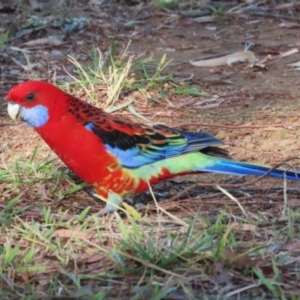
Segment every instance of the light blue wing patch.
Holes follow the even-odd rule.
[[[222,144],[223,142],[206,133],[193,133],[181,131],[174,131],[174,135],[164,136],[158,132],[146,136],[146,141],[144,140],[140,141],[139,136],[131,136],[121,131],[120,132],[116,129],[110,132],[101,129],[101,125],[90,121],[85,123],[84,126],[87,130],[94,133],[101,139],[105,146],[106,150],[118,158],[119,162],[123,167],[130,168],[136,168],[162,160],[187,153],[200,151],[205,148],[214,145]]]
[[[133,148],[125,150],[122,150],[116,147],[110,147],[112,146],[105,144],[107,151],[111,153],[116,156],[119,160],[123,167],[130,168],[136,168],[142,166],[146,164],[152,163],[158,160],[157,156],[153,155],[154,156],[141,154],[141,149],[138,147]]]

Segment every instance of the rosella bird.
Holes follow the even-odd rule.
[[[151,185],[181,174],[204,172],[209,172],[234,175],[264,175],[270,168],[235,161],[230,159],[228,152],[218,147],[223,142],[207,133],[201,132],[189,132],[175,129],[162,125],[148,126],[121,119],[67,93],[49,83],[40,81],[30,81],[14,86],[7,95],[8,105],[8,113],[13,120],[20,119],[33,128],[68,167],[84,181],[93,186],[98,196],[107,202],[105,210],[112,212],[116,210],[124,198],[143,192]],[[292,180],[300,179],[300,173],[277,169],[269,173],[270,177],[285,177]]]

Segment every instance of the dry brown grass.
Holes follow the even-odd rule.
[[[0,231],[0,281],[1,299],[31,299],[68,297],[86,299],[296,299],[299,294],[299,238],[300,203],[298,184],[276,180],[265,179],[250,187],[233,188],[195,187],[177,198],[181,191],[196,182],[223,183],[225,178],[205,175],[185,177],[153,188],[157,203],[149,193],[138,199],[136,207],[142,218],[136,219],[122,212],[101,218],[97,214],[104,204],[96,202],[83,191],[80,181],[75,183],[49,149],[32,130],[23,125],[12,123],[6,116],[4,103],[0,129]],[[17,81],[37,78],[62,83],[78,96],[90,101],[95,96],[106,101],[107,84],[90,73],[80,89],[66,73],[64,68],[77,79],[79,75],[67,59],[69,54],[86,70],[95,64],[91,49],[96,45],[104,52],[110,48],[112,36],[117,40],[116,48],[120,49],[132,38],[133,42],[128,55],[155,52],[158,63],[146,74],[140,64],[128,78],[124,87],[116,80],[117,89],[111,92],[110,100],[118,100],[113,104],[124,106],[115,113],[141,122],[141,117],[149,121],[176,126],[187,123],[199,125],[188,129],[200,130],[200,123],[206,123],[205,129],[225,140],[226,146],[236,159],[273,164],[300,153],[299,128],[284,124],[298,124],[299,97],[290,87],[300,85],[295,81],[286,83],[280,73],[262,72],[242,68],[210,70],[205,74],[179,63],[182,48],[186,62],[192,48],[208,50],[232,47],[232,41],[245,39],[244,32],[236,32],[243,22],[228,24],[227,43],[209,37],[206,29],[193,22],[188,26],[174,13],[164,21],[160,10],[150,5],[139,14],[152,13],[146,23],[137,23],[132,31],[122,30],[111,15],[111,8],[115,9],[123,22],[129,24],[136,12],[126,5],[97,9],[98,5],[79,1],[69,8],[62,0],[58,13],[50,7],[34,12],[32,5],[21,1],[10,17],[0,19],[0,34],[10,30],[9,39],[4,45],[0,56],[3,82],[2,95]],[[83,29],[68,33],[63,30],[65,25],[54,27],[53,22],[83,15],[91,19]],[[215,86],[201,80],[211,74],[232,78],[233,86]],[[171,75],[163,72],[162,49],[170,51],[175,48]],[[47,20],[48,25],[24,27],[33,14],[40,20]],[[285,46],[295,40],[280,30],[276,22],[275,41],[280,35],[287,39],[282,42]],[[260,34],[255,24],[250,33],[266,41],[264,30]],[[149,24],[155,29],[153,38],[145,33]],[[270,24],[262,21],[261,25],[270,36]],[[215,123],[229,125],[233,128],[207,126]],[[206,85],[205,95],[198,87]],[[257,129],[252,125],[270,125]],[[124,10],[129,19],[122,19]],[[55,43],[47,38],[53,34]],[[280,67],[275,67],[272,72],[279,72]],[[267,102],[271,109],[263,110]],[[238,125],[249,125],[242,130]],[[196,78],[190,76],[195,70]],[[134,110],[127,109],[131,103]],[[247,31],[250,25],[245,21]]]

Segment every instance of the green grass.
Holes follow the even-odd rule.
[[[7,31],[3,33],[0,35],[0,52],[6,42],[8,38],[9,34],[9,31]]]
[[[155,0],[155,1],[159,6],[164,7],[169,9],[173,9],[177,8],[180,3],[180,1],[178,0]]]
[[[141,119],[146,122],[150,123],[151,121],[139,113],[136,109],[136,103],[137,97],[143,100],[145,104],[153,100],[153,90],[157,96],[157,101],[165,102],[166,95],[170,93],[175,95],[178,94],[188,97],[207,97],[208,95],[203,92],[199,86],[191,85],[188,80],[177,83],[172,74],[167,68],[170,63],[165,54],[158,60],[148,57],[137,57],[129,54],[130,43],[122,50],[117,53],[115,44],[113,41],[110,48],[106,53],[101,52],[100,49],[93,49],[90,54],[90,63],[84,65],[72,56],[69,57],[70,62],[76,66],[75,75],[68,74],[73,80],[73,82],[64,84],[62,88],[73,94],[86,95],[86,100],[108,112],[113,112],[126,109],[133,115]],[[129,92],[129,96],[126,96],[123,100],[119,99],[122,92]],[[133,95],[133,91],[139,92]]]
[[[146,97],[149,90],[155,89],[159,90],[163,88],[164,84],[173,80],[172,74],[164,74],[164,70],[169,62],[166,61],[166,55],[163,55],[159,62],[155,62],[152,58],[146,57],[147,58],[135,57],[129,54],[129,50],[130,43],[117,55],[114,41],[108,52],[104,54],[98,48],[93,50],[90,54],[92,64],[85,66],[83,65],[73,57],[69,55],[69,59],[76,67],[76,76],[70,75],[73,78],[74,82],[66,87],[71,92],[75,90],[82,89],[88,97],[89,101],[95,105],[104,109],[109,112],[112,112],[127,107],[131,107],[132,112],[132,104],[135,99],[130,99],[124,103],[118,104],[120,93],[124,90],[138,90]],[[103,97],[99,97],[99,90],[105,92]]]
[[[2,299],[32,299],[68,297],[83,299],[277,299],[297,299],[299,292],[300,269],[298,248],[300,212],[298,208],[290,209],[288,200],[297,198],[299,194],[285,186],[280,190],[266,192],[258,186],[248,190],[241,189],[236,191],[213,188],[200,191],[198,199],[192,199],[187,195],[185,200],[157,203],[155,199],[139,211],[139,215],[121,212],[102,217],[96,214],[103,207],[92,200],[81,190],[84,184],[74,183],[68,173],[62,170],[60,162],[38,148],[34,148],[31,157],[24,155],[16,157],[11,149],[5,149],[6,158],[0,170],[1,209],[0,216],[0,286]],[[148,92],[154,90],[165,97],[164,84],[172,82],[172,94],[195,96],[206,96],[199,88],[188,84],[174,84],[172,75],[165,74],[166,59],[165,55],[156,65],[149,65],[149,61],[130,58],[126,49],[117,55],[113,44],[109,54],[104,57],[100,50],[92,53],[90,66],[83,66],[74,60],[78,69],[77,76],[68,88],[72,91],[79,88],[97,105],[111,111],[126,107],[134,113],[134,100],[120,101],[119,96],[123,89],[137,89],[149,102]],[[102,89],[108,93],[108,98],[99,103],[98,91]]]
[[[271,220],[265,217],[265,211],[250,213],[246,216],[239,213],[232,214],[226,207],[226,200],[221,192],[215,198],[224,202],[223,210],[214,213],[213,204],[209,212],[203,205],[183,217],[166,211],[161,204],[157,204],[155,213],[142,213],[142,219],[135,219],[130,215],[122,216],[117,213],[100,219],[90,206],[83,206],[79,212],[73,213],[69,210],[55,209],[40,200],[41,196],[35,192],[35,186],[49,180],[56,181],[65,180],[51,160],[47,163],[39,161],[38,150],[33,158],[26,163],[19,159],[7,168],[17,176],[7,173],[0,178],[2,182],[20,187],[17,195],[9,200],[0,214],[1,245],[0,250],[0,285],[4,293],[11,299],[36,299],[42,297],[88,297],[94,299],[118,298],[123,299],[142,299],[146,293],[149,299],[175,299],[180,295],[189,299],[211,299],[217,296],[223,299],[230,295],[240,296],[244,299],[262,299],[258,295],[269,294],[276,299],[289,299],[290,293],[286,288],[282,271],[288,267],[297,273],[298,253],[292,250],[275,251],[279,246],[288,244],[285,237],[295,240],[299,235],[299,229],[295,225],[300,219],[300,211],[287,208]],[[62,191],[54,188],[51,192],[51,202],[59,202]],[[289,285],[297,285],[300,275],[289,277]],[[32,198],[29,205],[26,200],[26,190]],[[67,195],[76,201],[77,197],[75,192]],[[240,204],[246,207],[250,208],[245,200]],[[245,290],[241,292],[236,291],[242,286]],[[291,259],[296,262],[290,266]],[[282,218],[286,221],[283,227]],[[69,189],[73,188],[70,182]]]
[[[213,14],[216,15],[222,15],[220,14],[224,13],[224,8],[225,7],[221,6],[217,8],[211,5],[208,5],[209,9],[212,10]]]

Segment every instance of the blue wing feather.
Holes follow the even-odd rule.
[[[184,153],[200,151],[212,146],[222,144],[222,141],[209,134],[200,132],[196,133],[187,132],[174,129],[161,125],[157,125],[150,128],[140,124],[136,124],[124,123],[120,127],[120,122],[116,123],[110,123],[110,127],[103,128],[103,122],[101,125],[94,122],[89,122],[85,123],[85,128],[101,138],[106,147],[107,151],[115,155],[123,166],[127,168],[136,168],[146,164],[153,163],[160,160],[184,154]],[[130,124],[131,134],[128,133],[128,124]]]
[[[161,125],[150,127],[140,124],[136,124],[116,119],[101,112],[101,115],[92,121],[85,119],[84,125],[86,129],[94,134],[101,139],[107,150],[118,158],[119,162],[126,168],[137,168],[144,165],[153,163],[157,161],[191,152],[201,152],[210,156],[216,156],[220,159],[214,159],[207,157],[210,163],[204,164],[201,168],[201,159],[197,167],[196,161],[193,170],[200,172],[209,172],[236,175],[255,175],[257,176],[265,174],[270,168],[230,160],[227,151],[214,146],[222,144],[222,141],[206,133],[202,133],[188,132],[174,129]],[[300,173],[278,169],[273,171],[267,176],[274,177],[281,177],[285,175],[287,179],[299,180]]]

